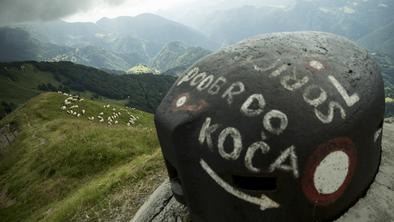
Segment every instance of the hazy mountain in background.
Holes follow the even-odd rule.
[[[0,44],[3,50],[0,54],[0,61],[16,61],[29,60],[52,61],[69,61],[90,66],[112,70],[121,70],[125,71],[138,64],[149,64],[156,58],[163,58],[157,55],[165,50],[167,43],[175,41],[182,42],[185,52],[174,57],[178,61],[170,61],[168,67],[172,68],[176,65],[189,65],[206,53],[201,53],[204,49],[195,46],[210,48],[215,48],[217,45],[202,34],[188,27],[153,14],[142,14],[135,17],[120,17],[112,19],[104,18],[95,23],[71,23],[60,21],[26,24],[10,27],[0,28]],[[183,55],[189,58],[178,59]],[[155,59],[156,64],[161,59]],[[165,71],[160,67],[161,71]]]
[[[179,23],[166,19],[157,15],[145,13],[134,17],[120,17],[113,19],[104,18],[98,21],[96,24],[103,29],[121,36],[131,36],[151,42],[155,43],[162,46],[167,43],[173,41],[180,41],[191,46],[200,46],[206,48],[214,48],[216,47],[215,43],[197,31]]]
[[[365,47],[371,50],[377,51],[388,55],[394,58],[394,22],[392,22],[388,24],[378,28],[372,32],[364,36],[358,40],[359,43]]]
[[[72,23],[61,21],[44,22],[19,25],[18,26],[30,32],[37,39],[60,45],[64,45],[74,47],[78,47],[93,44],[107,49],[111,49],[114,42],[121,41],[125,41],[122,39],[132,37],[132,40],[140,43],[143,42],[146,46],[144,47],[151,56],[159,51],[163,45],[171,41],[181,41],[188,45],[196,45],[208,48],[212,48],[216,47],[215,43],[210,40],[199,32],[179,23],[175,22],[154,14],[144,13],[134,17],[128,16],[123,16],[115,18],[103,18],[95,23],[89,22],[78,22]]]
[[[99,68],[115,69],[126,70],[135,63],[138,63],[146,60],[137,56],[115,53],[114,51],[106,50],[97,46],[89,45],[79,48],[73,48],[69,46],[63,46],[51,43],[41,41],[31,36],[27,31],[17,28],[0,28],[0,46],[2,50],[0,52],[0,61],[6,62],[11,61],[23,61],[27,60],[44,61],[70,61]]]
[[[219,43],[226,45],[257,34],[275,32],[310,30],[331,32],[351,38],[356,40],[373,31],[390,23],[394,20],[394,2],[390,0],[364,0],[342,1],[320,0],[300,0],[296,1],[278,1],[277,4],[262,4],[242,5],[231,8],[224,8],[217,5],[196,22],[192,24],[187,24],[198,28],[202,32],[206,34]],[[183,16],[193,17],[195,15],[191,13]],[[194,20],[185,18],[185,21]],[[171,15],[167,15],[171,19]]]
[[[215,14],[227,11],[231,9],[242,8],[240,7],[251,5],[257,7],[269,6],[276,8],[283,8],[290,7],[295,4],[296,0],[231,0],[195,0],[193,1],[189,0],[175,7],[172,7],[168,9],[158,11],[157,13],[162,16],[170,19],[177,22],[184,24],[202,32],[204,32],[206,26],[210,26],[211,21],[210,19],[214,17]],[[208,35],[210,33],[203,33]]]
[[[230,44],[255,35],[274,32],[304,31],[308,30],[330,32],[350,38],[366,48],[375,56],[380,65],[385,83],[386,98],[394,98],[394,0],[356,0],[344,1],[322,0],[284,0],[272,1],[268,0],[256,1],[250,0],[246,2],[230,1],[228,5],[223,1],[203,1],[193,2],[179,7],[161,11],[161,15],[177,21],[184,21],[188,25],[197,29],[208,36],[222,46]],[[172,75],[183,71],[182,69],[176,68],[163,73]]]
[[[199,59],[204,56],[210,53],[211,51],[205,49],[200,47],[188,47],[181,42],[177,41],[175,42],[171,42],[165,45],[157,55],[153,59],[151,65],[159,70],[164,71],[178,67],[182,66],[186,68],[191,65]]]
[[[68,47],[64,47],[56,45],[49,43],[45,43],[31,37],[29,33],[21,29],[13,28],[0,28],[0,61],[10,61],[33,60],[41,60],[55,56],[59,54],[68,52],[73,49]]]

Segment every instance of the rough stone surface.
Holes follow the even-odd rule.
[[[0,152],[6,150],[6,149],[15,139],[18,133],[18,131],[14,128],[16,127],[11,126],[8,124],[0,128]]]
[[[391,119],[387,119],[384,125],[382,145],[382,155],[381,164],[379,168],[379,172],[376,177],[375,180],[367,192],[366,196],[362,198],[340,218],[336,222],[372,222],[381,221],[394,222],[394,148],[394,124]]]
[[[162,222],[160,221],[169,222],[182,222],[189,221],[188,217],[189,213],[186,207],[178,202],[174,198],[171,190],[169,181],[167,180],[158,187],[150,197],[138,211],[134,217],[130,222]]]
[[[379,221],[390,222],[394,222],[394,150],[394,123],[393,119],[386,119],[384,124],[382,148],[382,158],[380,168],[375,180],[363,198],[362,198],[340,218],[335,222],[375,222]],[[153,193],[149,199],[139,210],[132,221],[132,222],[161,221],[172,221],[181,222],[190,221],[186,207],[176,201],[172,195],[171,189],[168,181],[166,181]]]

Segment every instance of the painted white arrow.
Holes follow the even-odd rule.
[[[201,166],[212,179],[220,186],[229,193],[243,200],[256,205],[260,206],[260,209],[263,210],[270,208],[277,208],[280,206],[279,204],[268,197],[266,195],[262,194],[260,198],[249,195],[240,191],[233,187],[218,176],[206,162],[202,159],[200,161]]]

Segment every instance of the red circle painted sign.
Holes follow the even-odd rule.
[[[351,139],[343,137],[330,140],[318,146],[308,160],[304,170],[303,176],[301,180],[302,189],[307,198],[315,205],[326,205],[335,201],[340,197],[341,197],[352,178],[357,161],[357,156],[355,146]]]

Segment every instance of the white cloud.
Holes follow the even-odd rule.
[[[0,25],[12,24],[15,23],[31,21],[41,21],[52,20],[65,17],[79,12],[89,11],[91,9],[97,7],[105,7],[110,8],[124,3],[125,0],[0,0]],[[134,0],[129,2],[135,2]]]

